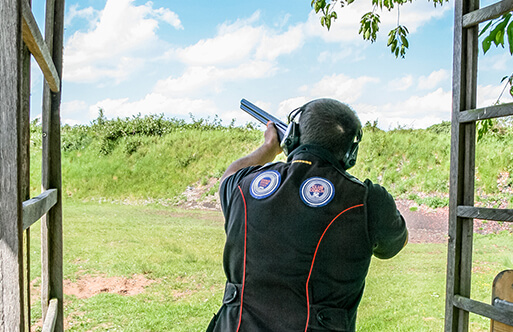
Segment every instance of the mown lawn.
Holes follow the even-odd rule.
[[[223,221],[220,212],[187,211],[161,206],[135,206],[92,202],[86,203],[65,201],[64,210],[64,278],[71,281],[97,276],[109,277],[120,276],[129,278],[138,275],[154,281],[141,293],[130,296],[105,292],[88,298],[81,298],[71,295],[65,295],[66,330],[74,331],[204,331],[210,319],[221,303],[224,281],[222,266],[222,254],[224,239]],[[373,260],[364,297],[360,306],[357,326],[359,331],[442,331],[444,317],[446,244],[409,244],[398,256],[388,261]],[[513,268],[513,234],[503,233],[498,235],[476,236],[474,246],[473,299],[489,302],[494,275],[507,268]],[[40,272],[40,243],[36,224],[31,235],[32,278],[37,289]],[[471,331],[489,331],[489,320],[471,315]],[[33,323],[38,323],[41,313],[37,291],[33,297]]]

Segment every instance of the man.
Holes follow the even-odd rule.
[[[331,99],[318,99],[310,102],[291,113],[289,129],[280,147],[275,125],[268,123],[263,145],[248,155],[232,163],[221,178],[220,197],[225,220],[226,242],[224,253],[224,267],[227,280],[222,307],[211,321],[208,331],[274,331],[278,332],[297,331],[354,331],[357,309],[363,293],[365,280],[372,255],[384,259],[391,258],[403,248],[408,238],[404,220],[398,211],[391,195],[383,188],[367,180],[363,183],[345,171],[355,163],[361,132],[361,124],[355,113],[346,105]],[[287,162],[270,163],[282,150],[289,154]],[[299,115],[299,123],[294,122]]]

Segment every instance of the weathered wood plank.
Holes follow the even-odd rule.
[[[61,177],[60,130],[60,113],[61,91],[53,93],[45,83],[43,94],[42,129],[44,134],[43,142],[42,179],[43,191],[52,188],[57,189],[57,202],[51,210],[43,217],[41,225],[42,247],[42,272],[42,287],[41,292],[43,315],[48,312],[50,298],[58,299],[55,331],[60,332],[64,330],[63,321],[63,282],[62,257],[63,253],[62,224],[62,206],[61,193],[62,181]],[[45,40],[49,49],[59,77],[62,77],[62,64],[64,13],[64,0],[46,0]]]
[[[57,202],[57,189],[50,189],[37,196],[27,201],[23,202],[23,229],[27,229],[38,220],[52,208]]]
[[[43,325],[42,332],[51,332],[55,331],[58,313],[58,302],[60,302],[56,299],[53,299],[49,301],[49,305],[48,309]]]
[[[459,117],[459,123],[466,123],[481,120],[501,117],[513,115],[513,103],[508,103],[506,104],[497,105],[476,109],[471,109],[466,111],[460,112]]]
[[[31,73],[31,55],[26,45],[23,45],[22,54],[21,100],[22,104],[19,120],[20,122],[20,161],[21,165],[20,178],[20,196],[23,201],[30,199],[30,107]],[[23,233],[23,278],[24,300],[23,306],[24,312],[24,327],[25,331],[31,331],[31,321],[30,272],[30,229],[26,229]]]
[[[21,107],[21,75],[22,70],[21,39],[21,5],[19,1],[0,1],[0,212],[0,331],[4,332],[23,331],[24,314],[23,309],[23,261],[22,256],[21,195],[19,180],[20,172],[19,127],[19,115]]]
[[[513,315],[513,270],[505,270],[498,274],[495,278],[493,282],[492,293],[492,302],[494,307],[506,313],[508,313],[511,318]],[[490,326],[490,332],[513,332],[513,324],[507,325],[502,322],[498,322],[492,319]]]
[[[23,23],[22,27],[23,39],[32,54],[39,65],[48,84],[53,92],[58,92],[60,88],[60,79],[51,56],[48,48],[43,38],[32,13],[30,6],[26,0],[22,0],[23,10]]]
[[[502,221],[513,222],[513,209],[499,209],[485,208],[481,208],[470,206],[458,206],[457,212],[459,217],[471,218],[489,220]]]
[[[489,304],[484,303],[467,298],[459,295],[455,295],[453,303],[457,307],[468,312],[474,313],[494,320],[508,325],[513,325],[513,315],[509,312],[499,309]]]
[[[451,123],[450,188],[449,211],[448,247],[447,260],[446,283],[445,322],[445,331],[456,331],[459,311],[453,306],[453,297],[459,287],[457,276],[460,260],[458,256],[459,253],[461,228],[457,221],[456,208],[458,204],[458,186],[460,182],[459,165],[458,166],[459,145],[462,125],[458,122],[458,115],[462,102],[462,61],[463,63],[462,49],[465,47],[461,29],[463,6],[463,0],[455,0],[454,21],[454,33],[452,89],[453,93]]]
[[[497,18],[504,14],[508,12],[513,11],[513,0],[504,0],[471,12],[463,16],[462,21],[463,28],[468,28],[479,24],[486,21]]]

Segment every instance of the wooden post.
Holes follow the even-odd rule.
[[[22,102],[20,97],[22,65],[21,16],[21,1],[0,1],[0,163],[0,332],[24,331],[23,291],[22,233],[22,200],[20,186],[20,150],[19,133],[20,129],[19,116]]]
[[[45,83],[43,94],[43,107],[42,120],[43,140],[42,183],[43,190],[55,188],[58,196],[57,203],[46,215],[42,220],[42,228],[41,232],[42,240],[42,296],[43,318],[47,313],[49,304],[51,299],[58,299],[58,304],[55,331],[60,332],[64,330],[63,323],[63,286],[62,281],[63,277],[62,264],[62,225],[61,176],[60,111],[61,89],[56,93],[51,91],[47,83]],[[45,34],[45,40],[50,51],[58,74],[62,77],[63,21],[64,17],[64,0],[47,0]]]
[[[30,99],[31,77],[31,55],[26,45],[23,45],[22,54],[21,96],[21,110],[19,119],[20,127],[20,161],[21,165],[20,178],[20,194],[23,201],[30,199]],[[25,331],[30,331],[31,312],[30,299],[30,227],[23,232],[23,266],[24,312],[24,325]],[[29,5],[32,3],[29,0]]]
[[[469,29],[463,29],[462,22],[462,15],[479,8],[479,0],[456,0],[455,5],[453,76],[453,95],[451,141],[450,195],[448,258],[447,263],[446,303],[445,320],[445,332],[460,332],[468,331],[469,323],[469,313],[464,310],[455,308],[453,304],[455,294],[470,298],[473,242],[473,219],[457,217],[457,206],[474,206],[475,148],[475,122],[461,124],[459,120],[459,112],[475,108],[477,88],[477,26]]]

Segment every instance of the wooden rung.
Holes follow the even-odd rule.
[[[481,120],[502,117],[506,116],[513,115],[513,103],[504,104],[482,108],[469,110],[460,112],[458,116],[459,123],[466,123]]]
[[[27,1],[27,0],[22,1],[22,34],[23,40],[31,53],[39,65],[52,92],[59,92],[60,88],[60,79],[48,48],[44,40],[35,20],[31,9]]]
[[[53,332],[55,328],[56,321],[58,309],[58,300],[56,299],[51,299],[49,305],[47,313],[44,322],[42,330],[42,332]]]
[[[501,209],[485,208],[481,208],[470,206],[458,206],[457,211],[457,216],[459,217],[480,219],[489,220],[500,221],[513,222],[513,209]]]
[[[38,220],[52,208],[57,202],[57,189],[49,189],[37,196],[27,201],[23,202],[23,229],[25,230],[28,228]]]
[[[468,28],[489,20],[497,18],[504,14],[513,10],[513,0],[503,0],[496,3],[482,8],[464,15],[463,14],[462,23],[463,28]]]
[[[493,306],[492,305],[477,301],[459,295],[455,295],[453,301],[453,305],[458,308],[463,310],[483,316],[508,325],[513,325],[513,316],[510,312],[502,310]]]

